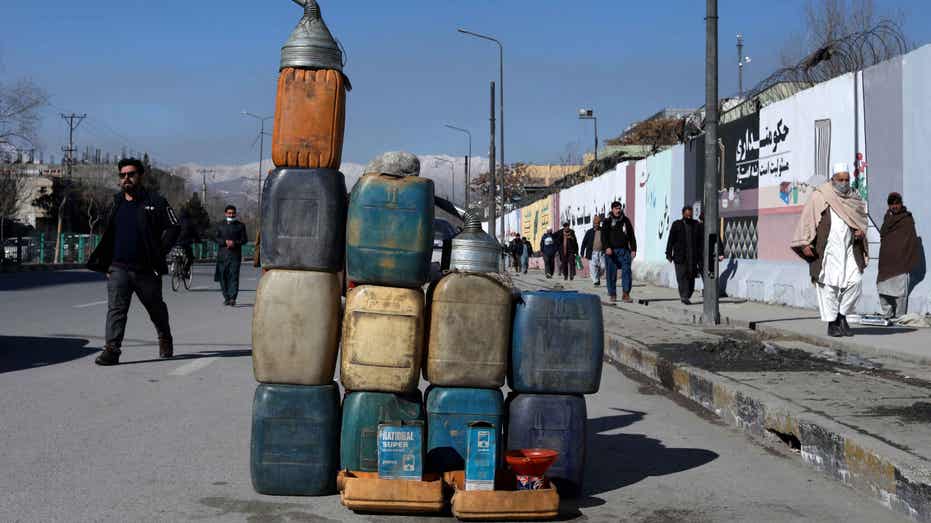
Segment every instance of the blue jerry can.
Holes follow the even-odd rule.
[[[340,466],[341,470],[372,472],[378,472],[378,427],[380,423],[420,421],[424,420],[422,400],[419,391],[411,395],[404,396],[391,393],[377,392],[350,392],[344,396],[340,442]]]
[[[263,192],[261,230],[261,260],[263,269],[290,269],[311,271],[338,272],[343,270],[345,250],[345,225],[347,213],[347,199],[346,188],[343,174],[335,169],[305,169],[284,168],[273,171],[266,179]]]
[[[442,472],[454,470],[464,470],[467,453],[467,440],[469,425],[479,421],[491,424],[500,436],[503,422],[503,395],[499,389],[453,388],[430,386],[426,393],[427,431],[427,470],[433,472]],[[500,464],[500,451],[495,459]]]
[[[339,395],[337,384],[332,383],[324,386],[314,386],[261,384],[257,387],[254,399],[251,450],[251,475],[254,488],[258,493],[272,495],[316,496],[335,493],[335,480],[338,469]]]
[[[381,174],[369,174],[361,177],[350,194],[347,229],[347,279],[358,284],[371,284],[398,287],[419,288],[429,280],[433,241],[434,201],[434,185],[432,180],[413,176],[400,177]]]
[[[508,382],[513,391],[524,393],[573,394],[593,394],[599,390],[603,363],[604,333],[601,301],[596,295],[564,291],[523,292],[516,306],[512,336],[512,358]]]
[[[508,450],[532,448],[544,448],[559,451],[559,456],[554,464],[546,473],[546,477],[556,484],[560,496],[573,497],[581,494],[585,468],[587,413],[584,396],[572,395],[517,394],[508,397],[507,404],[508,421],[506,430]]]

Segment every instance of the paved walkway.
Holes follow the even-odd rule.
[[[746,301],[742,299],[722,298],[720,308],[722,323],[754,329],[766,334],[784,337],[796,336],[801,340],[822,347],[828,347],[882,359],[897,359],[909,362],[931,364],[931,328],[918,329],[901,327],[870,327],[852,326],[856,335],[852,338],[831,338],[826,335],[826,326],[819,318],[818,311]],[[696,291],[692,305],[685,305],[680,302],[677,290],[635,281],[632,297],[641,305],[647,305],[650,310],[647,314],[665,317],[672,315],[683,317],[683,321],[701,323],[703,317],[701,295]],[[594,287],[590,279],[577,277],[574,281],[566,282],[559,278],[545,280],[541,271],[532,270],[526,277],[548,284],[560,284],[569,289],[606,294],[603,281],[601,287]]]

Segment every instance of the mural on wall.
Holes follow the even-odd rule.
[[[647,158],[645,171],[647,175],[644,180],[645,204],[644,212],[640,221],[644,222],[644,234],[637,237],[638,247],[643,254],[644,259],[651,261],[660,261],[665,260],[665,250],[668,232],[674,217],[673,205],[671,192],[672,164],[673,153],[671,149]]]
[[[635,163],[635,185],[634,204],[636,212],[632,218],[629,213],[628,216],[634,225],[635,233],[637,240],[642,246],[638,245],[642,255],[645,252],[646,245],[641,243],[646,236],[646,223],[648,219],[649,210],[647,208],[647,188],[651,175],[648,171],[648,160],[640,160]]]
[[[552,226],[552,195],[521,209],[521,215],[520,220],[522,232],[521,234],[529,239],[535,251],[539,248],[539,243],[544,233],[550,230]]]
[[[568,221],[577,234],[583,234],[591,225],[591,221],[594,214],[607,215],[610,211],[610,206],[613,201],[621,201],[622,207],[626,206],[626,181],[627,175],[626,164],[622,163],[613,170],[589,181],[564,190],[559,193],[559,224]]]
[[[754,189],[758,187],[760,172],[760,120],[759,113],[754,113],[720,126],[720,139],[724,147],[724,180],[721,188],[727,190],[741,190]]]
[[[723,226],[724,236],[724,253],[727,258],[750,259],[756,259],[758,256],[758,218],[754,216],[748,216],[744,217],[737,217],[725,218]]]

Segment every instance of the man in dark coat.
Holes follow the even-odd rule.
[[[701,223],[693,219],[693,210],[690,205],[682,208],[682,218],[672,223],[669,233],[666,249],[666,259],[675,264],[676,277],[681,301],[685,304],[691,304],[690,299],[694,292],[695,280],[701,273],[703,248],[702,241],[703,236]]]
[[[95,361],[99,365],[115,365],[119,363],[127,318],[133,294],[137,296],[147,311],[158,335],[160,358],[173,357],[173,344],[167,307],[163,299],[161,276],[168,273],[166,258],[178,235],[178,219],[165,199],[156,193],[145,191],[142,186],[145,170],[143,163],[136,158],[126,158],[118,163],[121,192],[117,194],[107,220],[107,226],[99,244],[89,258],[87,269],[107,274],[108,308],[104,349]]]
[[[519,235],[517,233],[513,233],[512,240],[508,243],[509,252],[511,256],[513,268],[515,272],[520,272],[520,259],[523,248],[522,242]]]
[[[551,279],[555,271],[555,259],[558,249],[552,232],[548,231],[541,237],[540,250],[544,259],[545,277]]]
[[[242,246],[248,242],[245,225],[238,221],[236,214],[236,206],[228,205],[225,209],[225,219],[217,226],[216,238],[219,248],[217,256],[217,266],[215,274],[215,281],[219,281],[224,299],[224,305],[235,306],[239,290],[239,276],[242,257]]]
[[[909,289],[909,275],[920,261],[920,247],[913,216],[904,205],[901,194],[893,192],[887,198],[888,209],[880,231],[881,241],[877,283],[877,287],[884,316],[888,318],[892,318],[907,312],[907,300]]]
[[[556,243],[558,256],[560,261],[560,271],[565,280],[573,280],[576,272],[576,258],[579,252],[579,245],[574,230],[570,228],[570,222],[564,222],[561,229],[554,234],[554,242]]]
[[[623,296],[623,301],[629,303],[633,301],[630,295],[632,284],[632,261],[636,256],[637,244],[633,225],[623,212],[621,202],[616,201],[611,204],[611,212],[601,224],[602,246],[605,250],[607,289],[609,299],[612,303],[617,301],[617,273],[619,268],[621,273]]]

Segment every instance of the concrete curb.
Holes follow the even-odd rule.
[[[815,412],[811,412],[771,394],[737,382],[725,376],[669,361],[635,341],[612,333],[606,333],[606,359],[635,371],[659,383],[666,388],[697,403],[730,425],[761,439],[772,440],[778,438],[799,451],[804,462],[844,484],[875,498],[888,508],[921,523],[931,523],[931,463],[866,434],[855,431]]]
[[[721,325],[743,328],[755,331],[766,337],[793,339],[828,349],[840,350],[865,357],[887,357],[910,363],[923,364],[931,364],[931,358],[908,354],[860,344],[842,339],[832,340],[819,336],[800,333],[791,330],[769,325],[761,325],[765,322],[735,319],[722,314],[721,319]],[[685,310],[679,307],[672,307],[656,304],[651,304],[648,298],[637,302],[648,311],[652,309],[660,311],[661,316],[645,314],[656,318],[665,319],[672,317],[681,318],[684,322],[699,325],[704,323],[704,314],[700,311]]]

